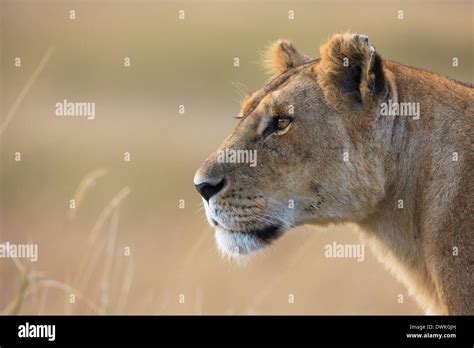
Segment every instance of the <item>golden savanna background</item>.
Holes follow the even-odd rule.
[[[0,259],[0,311],[4,314],[332,314],[417,314],[422,313],[403,287],[366,251],[365,261],[324,258],[324,245],[331,243],[358,243],[350,225],[327,228],[304,226],[289,232],[264,254],[252,257],[244,267],[221,259],[214,244],[213,230],[208,226],[192,181],[194,172],[236,125],[241,89],[256,90],[267,80],[260,63],[263,48],[276,38],[290,38],[302,52],[317,58],[319,46],[333,33],[349,30],[367,35],[384,58],[429,70],[466,82],[473,82],[473,1],[65,1],[1,0],[1,68],[0,171],[1,179],[0,242],[39,244],[39,261]],[[96,103],[96,119],[55,116],[55,104],[64,100]],[[130,57],[130,67],[124,66],[124,57]],[[452,66],[453,57],[458,57],[459,67]],[[76,199],[76,208],[70,209],[70,199]],[[185,106],[185,114],[178,113],[180,104]],[[15,58],[21,58],[21,66],[15,67]],[[130,162],[124,161],[124,153],[130,153]],[[15,161],[15,153],[21,153],[21,161]],[[184,10],[184,20],[179,18],[180,10]],[[70,19],[71,10],[75,10],[75,19]],[[294,19],[289,19],[289,11],[294,11]],[[237,56],[241,66],[233,66]]]

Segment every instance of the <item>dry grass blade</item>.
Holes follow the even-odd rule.
[[[78,289],[83,289],[86,284],[88,284],[90,278],[93,272],[96,268],[97,263],[105,247],[105,241],[100,240],[94,244],[94,248],[88,248],[80,263],[72,282]]]
[[[18,108],[41,73],[51,57],[54,50],[54,46],[50,46],[46,52],[43,56],[40,62],[37,67],[24,86],[10,108],[7,113],[4,121],[0,125],[0,136],[2,136],[7,127],[13,118]]]
[[[74,294],[76,298],[80,299],[92,312],[98,313],[99,309],[97,305],[83,296],[81,292],[74,288],[62,282],[56,280],[41,278],[35,280],[39,282],[39,288],[53,288],[58,289],[70,294]]]
[[[73,196],[75,203],[75,209],[70,209],[68,213],[68,218],[72,219],[76,216],[77,210],[81,204],[86,194],[96,183],[97,179],[101,178],[107,174],[107,170],[101,168],[90,172],[82,179],[76,191]]]
[[[102,228],[105,222],[115,209],[127,195],[131,192],[130,187],[126,186],[119,192],[116,195],[108,204],[101,213],[92,230],[89,236],[89,242],[91,243],[95,242],[99,232]]]
[[[89,309],[97,313],[98,309],[97,305],[85,298],[79,291],[68,285],[62,282],[43,277],[40,273],[34,272],[22,265],[20,261],[13,257],[13,261],[20,275],[22,280],[17,297],[3,310],[3,314],[8,314],[15,315],[19,314],[23,303],[27,297],[36,293],[44,289],[42,300],[42,306],[40,306],[40,310],[45,307],[46,299],[47,289],[51,288],[55,288],[74,295],[79,299],[84,302]],[[35,286],[31,288],[30,284],[35,284]],[[40,311],[39,313],[45,313]]]
[[[21,276],[22,277],[19,291],[17,296],[14,302],[13,308],[11,310],[11,314],[15,315],[19,314],[22,305],[27,294],[27,291],[30,284],[30,278],[27,271],[24,275],[23,273]]]
[[[130,255],[126,270],[124,274],[119,298],[117,302],[117,314],[124,314],[125,307],[133,280],[134,272],[134,264],[133,255]]]
[[[105,315],[108,311],[108,308],[110,301],[109,297],[110,281],[112,270],[112,263],[116,238],[118,229],[118,225],[119,217],[120,213],[119,208],[115,209],[111,220],[107,243],[106,248],[106,255],[104,269],[100,288],[101,292],[101,296],[100,313]]]
[[[11,258],[20,276],[21,281],[20,282],[20,287],[17,296],[14,300],[11,305],[6,308],[4,312],[6,313],[10,313],[15,315],[19,313],[22,305],[26,296],[30,282],[30,275],[29,277],[30,270],[23,265],[17,258]]]

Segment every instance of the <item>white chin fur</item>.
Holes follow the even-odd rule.
[[[266,244],[250,234],[235,232],[228,231],[219,227],[216,228],[215,237],[216,243],[219,250],[223,255],[235,258],[238,258],[239,256],[248,254],[264,248]]]

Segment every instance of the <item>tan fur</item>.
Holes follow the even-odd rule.
[[[195,184],[225,180],[225,186],[204,205],[209,221],[216,229],[216,237],[220,250],[230,255],[236,247],[242,255],[260,249],[294,226],[308,223],[318,225],[342,222],[353,222],[359,226],[361,236],[370,245],[377,256],[407,287],[427,313],[448,314],[474,314],[474,242],[472,213],[473,209],[473,158],[472,131],[474,108],[474,87],[435,74],[382,59],[364,36],[347,33],[333,36],[321,49],[321,60],[310,61],[294,49],[278,52],[281,43],[275,45],[272,52],[277,76],[243,103],[241,113],[242,119],[234,131],[196,173]],[[418,102],[421,108],[419,120],[404,116],[381,116],[380,105],[389,100],[402,102]],[[244,163],[221,163],[216,160],[223,149],[248,149],[258,151],[258,165],[254,167]],[[266,133],[273,117],[280,116],[293,118],[290,126],[283,132]],[[262,233],[272,226],[279,227],[271,234]],[[294,106],[294,114],[288,115],[289,106]],[[346,56],[350,66],[341,65]],[[343,160],[344,154],[348,155],[348,161]],[[403,209],[398,208],[402,199]]]

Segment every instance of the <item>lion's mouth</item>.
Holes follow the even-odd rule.
[[[271,225],[273,226],[268,226],[262,229],[257,230],[249,232],[246,232],[254,235],[261,240],[266,242],[269,243],[278,238],[280,234],[280,228],[279,226],[275,226]]]
[[[261,229],[250,230],[246,231],[238,231],[226,228],[217,222],[216,220],[212,219],[212,223],[215,228],[220,228],[225,230],[231,233],[235,233],[250,234],[262,240],[263,241],[270,242],[277,238],[280,234],[279,232],[282,227],[275,225],[269,225]]]
[[[283,230],[280,226],[274,225],[269,225],[259,229],[244,231],[236,231],[225,228],[216,222],[215,229],[216,227],[216,240],[220,250],[224,253],[232,256],[245,255],[263,248],[267,246],[283,234]]]

